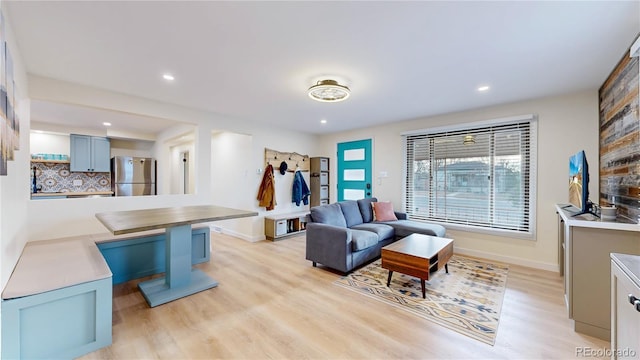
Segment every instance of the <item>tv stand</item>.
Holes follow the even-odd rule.
[[[576,217],[582,215],[589,214],[594,216],[598,218],[600,218],[600,216],[595,212],[591,210],[587,210],[589,211],[581,211],[577,213],[571,215],[571,217]]]
[[[558,240],[559,264],[564,275],[564,296],[568,311],[568,317],[573,319],[573,326],[575,331],[599,338],[607,341],[611,340],[611,262],[610,253],[619,253],[635,255],[640,255],[640,225],[633,223],[628,223],[617,221],[585,220],[574,218],[567,210],[562,208],[566,204],[558,204],[555,209],[558,214]]]
[[[586,211],[582,211],[579,209],[577,213],[571,215],[571,217],[576,217],[582,215],[589,214],[594,216],[598,218],[600,218],[600,217],[594,209],[593,203],[589,201],[587,206],[587,210]],[[568,205],[561,208],[564,209],[568,207],[570,207],[573,205]]]

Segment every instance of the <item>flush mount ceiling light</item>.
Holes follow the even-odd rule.
[[[473,135],[466,135],[463,140],[463,145],[471,145],[475,144],[475,139]]]
[[[162,75],[163,79],[168,80],[166,81],[171,81],[175,80],[175,77],[172,75],[168,73],[166,73]]]
[[[315,100],[322,102],[337,102],[345,100],[350,96],[350,90],[347,86],[341,85],[336,81],[332,80],[322,80],[318,81],[316,85],[312,86],[308,89],[308,93],[309,97]]]

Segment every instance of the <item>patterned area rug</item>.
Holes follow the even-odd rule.
[[[460,333],[488,344],[494,345],[498,327],[501,308],[507,280],[508,266],[497,263],[490,263],[454,254],[448,263],[449,275],[443,269],[432,275],[431,279],[426,282],[426,299],[422,298],[420,279],[394,271],[390,287],[386,286],[388,270],[382,268],[380,259],[337,280],[336,284],[401,308]]]

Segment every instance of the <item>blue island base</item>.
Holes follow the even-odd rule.
[[[138,287],[149,305],[153,307],[199,292],[216,287],[219,283],[200,270],[198,269],[191,269],[190,280],[187,284],[179,286],[169,287],[166,283],[165,277],[158,278],[139,283]]]

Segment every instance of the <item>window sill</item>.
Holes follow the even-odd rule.
[[[451,230],[468,232],[477,233],[495,236],[519,239],[533,241],[537,240],[534,232],[522,232],[510,230],[499,229],[489,228],[477,226],[458,224],[443,222],[422,220],[418,219],[410,219],[418,222],[431,223],[438,224],[444,226],[447,230]]]

